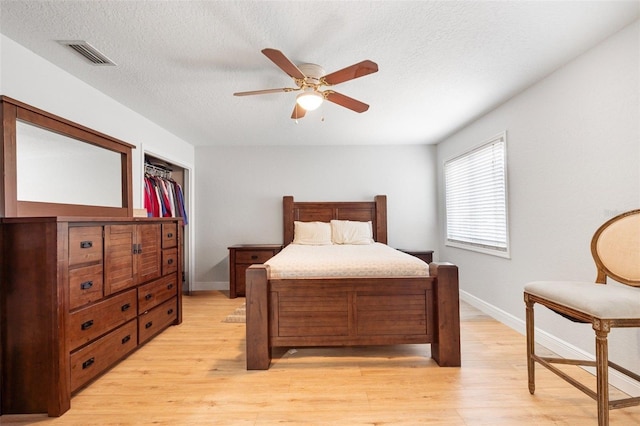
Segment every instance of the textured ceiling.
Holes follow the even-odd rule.
[[[0,1],[0,32],[194,145],[254,145],[401,144],[434,143],[510,98],[639,17],[640,1],[294,1],[4,1]],[[295,63],[318,63],[329,73],[368,58],[379,64],[380,72],[335,86],[336,91],[370,104],[369,111],[359,114],[328,102],[297,123],[290,119],[296,93],[282,93],[248,97],[233,97],[233,92],[292,86],[292,80],[260,52],[264,47],[279,49]],[[55,40],[86,40],[116,63],[117,67],[95,67],[70,49],[57,44]]]

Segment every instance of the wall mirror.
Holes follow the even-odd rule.
[[[17,200],[28,201],[71,204],[82,204],[95,206],[122,207],[120,154],[46,130],[18,120],[16,130]]]
[[[63,216],[132,217],[131,170],[131,145],[9,98],[2,97],[3,168],[5,172],[3,178],[2,217],[41,216]]]

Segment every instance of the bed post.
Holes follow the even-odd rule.
[[[263,264],[254,264],[249,267],[246,272],[246,356],[247,370],[264,370],[268,369],[271,361],[271,351],[269,345],[269,341],[268,328],[269,324],[268,297],[268,266]]]
[[[436,278],[436,285],[434,289],[435,307],[434,315],[436,336],[435,341],[431,345],[432,358],[442,367],[461,367],[460,336],[459,295],[458,272],[457,266],[445,262],[429,264],[430,275]]]
[[[294,238],[294,207],[293,209],[294,200],[293,196],[283,196],[283,246],[286,246],[292,242]]]
[[[387,245],[387,199],[386,195],[375,195],[376,217],[376,241]]]

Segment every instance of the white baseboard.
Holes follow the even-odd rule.
[[[222,282],[216,281],[218,282],[194,282],[193,288],[190,290],[195,291],[200,291],[221,290],[229,290],[229,282],[227,281]]]
[[[460,298],[471,305],[502,323],[517,331],[522,335],[526,335],[526,326],[525,321],[506,312],[464,291],[460,290]],[[566,358],[595,360],[595,356],[577,347],[566,342],[547,332],[536,327],[535,334],[537,343],[552,351],[562,357]],[[609,382],[618,389],[632,396],[640,395],[640,385],[628,377],[614,370],[610,370],[609,375]],[[526,358],[525,347],[523,344],[523,358]],[[592,369],[585,369],[591,373],[595,374]],[[523,301],[523,312],[525,310]]]

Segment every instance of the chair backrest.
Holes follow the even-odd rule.
[[[597,230],[592,239],[591,250],[598,271],[596,282],[605,284],[607,276],[621,283],[633,286],[640,287],[640,209],[626,212],[616,216],[607,221]]]

